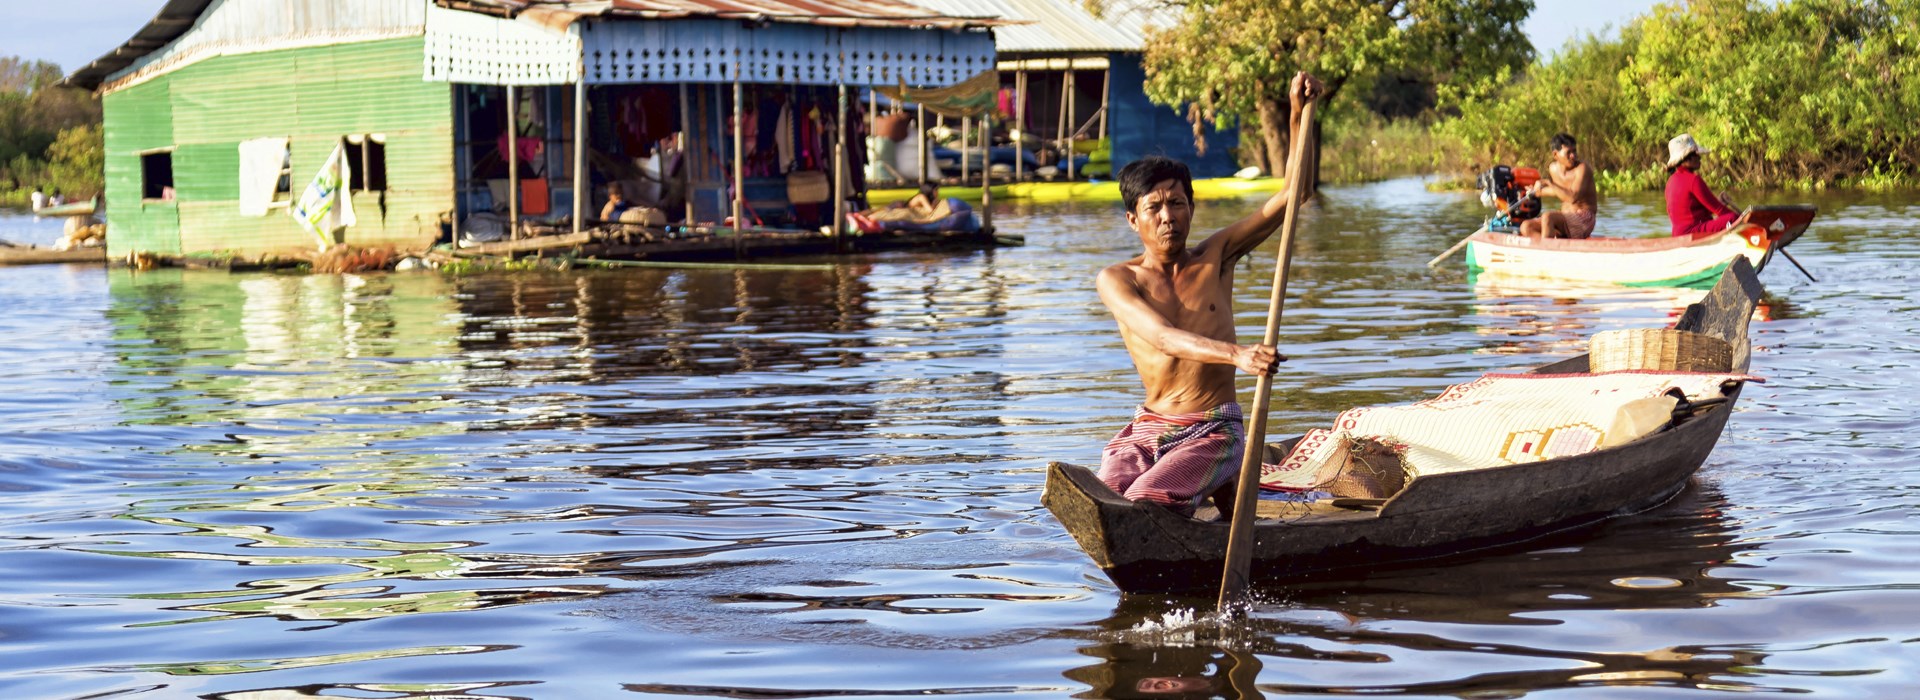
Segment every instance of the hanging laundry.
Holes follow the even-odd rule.
[[[334,231],[355,225],[357,221],[345,183],[350,182],[350,168],[342,143],[337,143],[335,148],[300,196],[288,210],[301,227],[316,239],[319,250],[324,251],[332,246]]]
[[[244,216],[266,216],[271,206],[280,175],[288,157],[288,137],[266,137],[239,142],[239,213]]]
[[[775,131],[774,136],[777,153],[778,173],[784,173],[791,172],[794,168],[794,160],[793,123],[791,105],[787,103],[782,103],[779,108],[778,117],[775,122]]]

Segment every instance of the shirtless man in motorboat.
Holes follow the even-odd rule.
[[[1575,139],[1566,133],[1557,133],[1550,139],[1550,146],[1554,161],[1548,168],[1548,177],[1536,183],[1531,192],[1537,196],[1551,196],[1562,200],[1561,211],[1544,213],[1540,218],[1523,222],[1520,229],[1522,234],[1537,237],[1584,239],[1590,237],[1595,228],[1597,213],[1597,193],[1591,166],[1579,158]]]

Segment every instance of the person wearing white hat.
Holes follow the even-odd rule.
[[[1681,134],[1668,142],[1669,157],[1666,166],[1670,174],[1665,189],[1666,202],[1674,236],[1716,233],[1726,229],[1741,216],[1716,196],[1697,172],[1702,154],[1709,153],[1689,134]]]

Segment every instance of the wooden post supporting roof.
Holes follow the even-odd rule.
[[[917,140],[919,156],[919,181],[923,184],[929,182],[929,165],[930,149],[926,140],[927,131],[925,121],[925,105],[917,105],[917,115],[915,121],[915,131],[917,135]]]
[[[733,229],[736,251],[740,248],[743,242],[740,234],[746,227],[745,213],[744,172],[744,99],[743,88],[738,75],[739,67],[736,63],[733,85],[733,129],[734,133],[733,150],[733,187],[734,193],[732,209]]]
[[[971,129],[972,121],[970,117],[963,117],[961,121],[960,155],[961,173],[961,181],[964,182],[970,179],[970,162],[965,152],[969,147],[968,141],[966,137]],[[983,159],[986,154],[983,150]]]
[[[1111,65],[1103,71],[1103,75],[1100,112],[1099,121],[1098,138],[1104,140],[1108,133],[1108,118],[1110,103]]]
[[[572,232],[577,234],[582,232],[587,214],[586,207],[588,189],[590,188],[586,162],[586,83],[583,68],[581,74],[577,79],[575,84],[573,129],[574,133],[573,204],[573,221]]]
[[[990,232],[992,227],[990,208],[992,202],[990,168],[983,161],[982,176],[982,203],[980,213],[982,224],[982,228]],[[990,141],[991,125],[990,116],[984,114],[981,118],[980,142],[983,154],[987,154],[990,149]]]
[[[683,200],[685,212],[682,228],[695,226],[692,145],[690,134],[692,120],[687,85],[683,82],[678,85],[680,113],[680,129],[678,133],[678,142],[681,174],[683,181]]]
[[[1014,147],[1014,181],[1019,183],[1024,177],[1024,138],[1027,74],[1023,68],[1016,73],[1015,90],[1015,122],[1010,131]]]
[[[1065,143],[1064,152],[1066,163],[1067,180],[1073,180],[1076,174],[1075,159],[1075,142],[1079,126],[1075,112],[1077,92],[1076,87],[1075,72],[1070,65],[1065,74],[1065,84],[1066,100],[1064,116],[1068,130],[1065,136]]]
[[[508,161],[509,239],[518,239],[520,231],[519,220],[520,204],[519,200],[520,186],[518,172],[517,97],[514,85],[505,85],[508,140],[507,139],[508,152],[504,155]]]
[[[847,154],[849,130],[846,120],[848,108],[847,86],[843,83],[837,86],[837,99],[836,116],[834,121],[835,137],[833,141],[835,151],[833,165],[834,170],[833,191],[834,203],[831,226],[832,235],[836,249],[844,250],[842,243],[845,229],[848,176],[847,169]]]

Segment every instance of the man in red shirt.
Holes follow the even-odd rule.
[[[1683,134],[1670,140],[1667,167],[1670,176],[1665,188],[1667,209],[1672,225],[1671,232],[1673,236],[1713,233],[1725,230],[1742,216],[1719,199],[1696,172],[1701,162],[1701,154],[1708,153],[1688,134]]]

